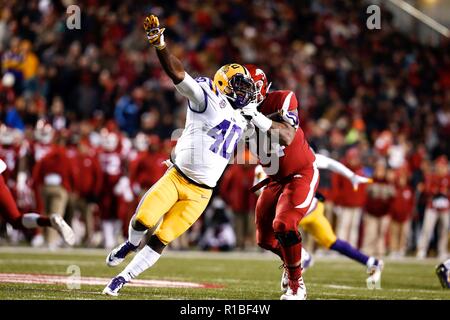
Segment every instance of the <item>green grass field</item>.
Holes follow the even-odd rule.
[[[7,280],[0,281],[0,300],[9,299],[259,299],[280,299],[279,282],[281,273],[279,261],[269,254],[257,253],[212,253],[190,252],[167,252],[154,267],[143,274],[140,279],[183,281],[212,284],[220,287],[210,288],[127,287],[123,288],[118,298],[107,297],[99,294],[105,285],[82,285],[80,289],[71,290],[64,284],[41,284],[17,283],[13,277]],[[420,261],[409,260],[401,261],[387,261],[382,280],[382,289],[368,290],[365,283],[366,275],[365,268],[347,259],[346,258],[316,258],[314,266],[305,273],[304,277],[310,299],[450,299],[450,290],[442,289],[434,272],[434,268],[438,261],[434,260]],[[0,276],[5,273],[58,275],[68,277],[67,268],[71,265],[79,266],[82,277],[103,277],[106,285],[109,278],[121,271],[121,266],[113,269],[106,266],[104,262],[106,251],[100,250],[69,250],[53,252],[28,248],[0,248]]]

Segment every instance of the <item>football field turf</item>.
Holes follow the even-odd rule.
[[[107,251],[74,249],[51,252],[40,249],[2,247],[0,251],[0,300],[8,299],[276,299],[280,298],[279,281],[281,273],[279,260],[267,253],[214,253],[192,252],[167,252],[152,269],[146,271],[139,279],[146,280],[142,282],[142,286],[125,286],[118,298],[104,296],[99,294],[110,278],[122,270],[122,265],[115,268],[106,267],[104,260]],[[434,271],[437,260],[416,261],[411,259],[400,261],[387,260],[380,289],[368,290],[365,283],[367,275],[364,267],[347,259],[339,257],[316,258],[314,266],[307,271],[304,276],[308,291],[308,299],[450,299],[450,290],[442,290]],[[79,269],[81,277],[81,287],[72,289],[78,274]]]

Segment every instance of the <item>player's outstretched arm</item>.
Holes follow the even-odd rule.
[[[155,15],[151,15],[146,17],[144,21],[144,29],[147,35],[148,40],[151,45],[155,47],[159,60],[163,68],[166,73],[172,80],[176,84],[180,83],[184,79],[185,75],[185,71],[183,66],[180,60],[176,57],[170,53],[165,42],[164,38],[164,34],[165,28],[160,27],[159,20]]]
[[[144,21],[144,29],[147,35],[148,40],[151,45],[155,47],[158,57],[162,67],[166,73],[172,80],[177,90],[184,96],[193,102],[191,106],[191,109],[197,112],[202,112],[205,108],[205,100],[203,91],[199,84],[186,72],[180,60],[170,52],[164,40],[164,32],[165,28],[160,27],[159,21],[157,17],[153,15],[147,16]]]
[[[351,181],[354,189],[357,190],[360,184],[371,183],[372,179],[360,176],[355,173],[343,164],[333,159],[320,154],[315,154],[316,158],[316,162],[319,169],[327,169],[331,171],[341,175],[345,177]]]

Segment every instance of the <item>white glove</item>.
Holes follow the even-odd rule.
[[[269,131],[272,125],[272,120],[268,118],[260,112],[257,109],[258,104],[253,102],[251,103],[241,109],[241,113],[244,117],[245,118],[250,121],[257,127],[262,131],[265,132]]]
[[[351,180],[353,187],[354,190],[357,191],[359,187],[359,184],[369,184],[373,182],[374,181],[370,178],[365,177],[355,174],[351,177],[350,181]]]

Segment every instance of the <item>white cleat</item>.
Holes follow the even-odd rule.
[[[101,294],[113,296],[118,296],[119,294],[119,292],[122,288],[127,282],[126,281],[123,277],[119,276],[113,278],[104,289]]]
[[[291,284],[290,286],[289,284],[287,291],[280,298],[280,300],[306,300],[307,298],[306,287],[303,281],[303,279],[301,276],[298,280],[298,288],[292,288]]]
[[[75,243],[75,235],[71,227],[66,223],[62,217],[56,214],[52,214],[50,217],[50,221],[53,228],[60,234],[63,239],[69,246],[73,246]]]
[[[378,264],[373,266],[369,267],[367,271],[369,273],[369,277],[366,280],[367,287],[370,289],[381,289],[381,275],[384,268],[384,263],[382,260],[378,260]]]
[[[302,269],[302,273],[303,273],[310,267],[314,264],[314,261],[311,254],[309,254],[309,252],[303,248],[302,247],[301,265]],[[289,284],[288,274],[286,268],[283,268],[283,271],[280,283],[280,286],[281,292],[286,293],[288,289],[288,282]]]
[[[106,264],[111,267],[114,267],[122,263],[130,252],[138,250],[138,246],[135,246],[128,241],[126,241],[112,250],[108,255],[106,258]]]
[[[280,286],[281,292],[286,293],[288,289],[289,280],[288,278],[288,274],[286,268],[283,268],[283,271],[281,279]]]

